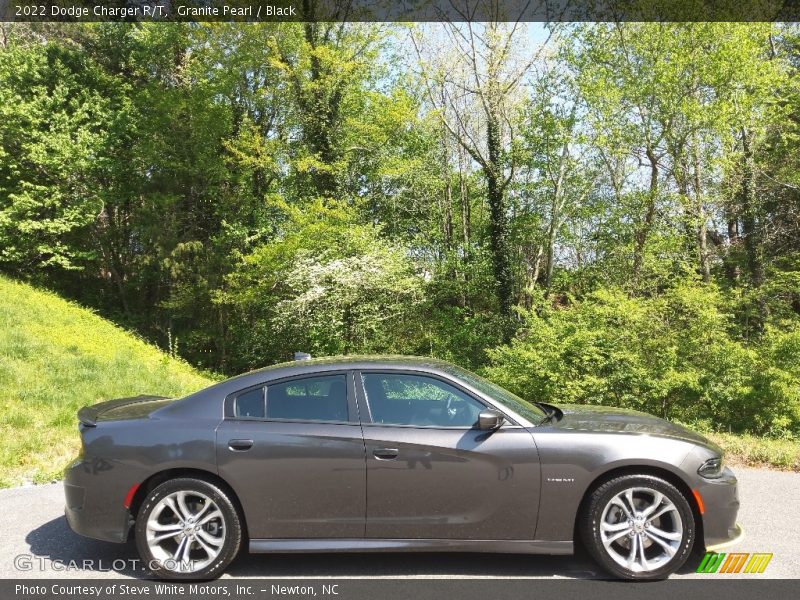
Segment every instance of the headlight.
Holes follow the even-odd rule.
[[[717,457],[706,460],[700,467],[697,472],[703,477],[711,479],[718,478],[721,476],[723,468],[723,461],[722,457]]]

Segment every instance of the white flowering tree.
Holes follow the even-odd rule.
[[[407,332],[417,325],[420,305],[424,299],[422,275],[416,273],[408,256],[403,250],[386,246],[376,240],[375,244],[362,253],[344,257],[336,256],[331,252],[321,257],[300,253],[284,282],[293,293],[278,304],[279,322],[296,339],[303,339],[310,345],[308,349],[315,353],[336,354],[366,352],[403,351]]]

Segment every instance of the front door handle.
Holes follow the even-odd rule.
[[[380,448],[373,451],[375,458],[379,460],[393,460],[397,458],[399,453],[398,449],[392,448]]]
[[[233,451],[240,451],[238,452],[246,451],[252,448],[254,442],[250,439],[230,439],[228,445],[229,449]]]

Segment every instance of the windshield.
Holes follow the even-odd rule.
[[[539,407],[528,402],[519,397],[498,385],[482,377],[454,365],[449,365],[446,370],[452,375],[468,384],[488,396],[506,406],[513,411],[521,415],[534,424],[541,422],[548,414]]]

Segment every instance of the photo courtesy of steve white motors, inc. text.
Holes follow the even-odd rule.
[[[336,596],[340,594],[341,584],[297,585],[286,585],[274,583],[257,585],[206,583],[184,583],[139,582],[135,583],[85,584],[50,583],[46,585],[40,584],[16,584],[14,588],[16,596],[36,597],[88,597],[105,598],[113,596],[120,596],[138,598],[145,596],[204,597],[239,597],[266,594],[274,596]]]

